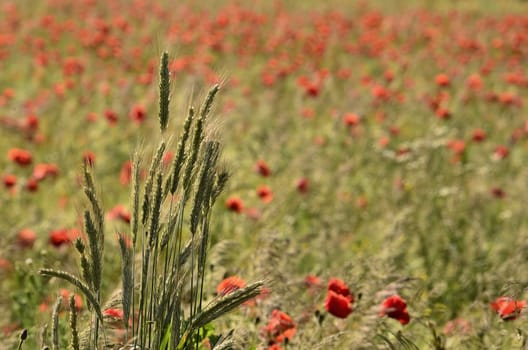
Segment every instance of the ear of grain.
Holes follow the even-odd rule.
[[[164,52],[161,57],[160,67],[159,100],[159,117],[160,129],[162,132],[166,130],[169,118],[170,87],[170,75],[168,63],[168,53]]]

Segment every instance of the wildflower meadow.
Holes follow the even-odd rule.
[[[226,350],[397,349],[528,349],[528,108],[528,2],[520,0],[405,0],[148,1],[144,0],[0,0],[0,343],[0,349]]]

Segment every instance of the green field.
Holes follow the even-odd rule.
[[[132,349],[235,349],[528,349],[527,316],[528,220],[525,210],[528,199],[528,1],[346,1],[259,1],[255,3],[230,1],[23,0],[0,2],[0,339],[1,349]]]

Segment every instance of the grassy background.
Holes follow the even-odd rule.
[[[527,166],[526,106],[489,101],[487,95],[509,93],[524,101],[526,97],[526,29],[526,3],[518,1],[352,1],[326,2],[284,2],[278,11],[275,3],[261,2],[252,7],[232,5],[224,1],[143,4],[118,1],[85,7],[62,1],[39,2],[28,7],[16,2],[18,17],[5,8],[0,24],[15,39],[1,47],[6,54],[0,62],[0,91],[12,87],[15,96],[0,106],[0,116],[21,124],[30,113],[39,117],[38,140],[29,142],[25,133],[4,123],[0,131],[0,150],[4,155],[12,147],[28,148],[37,162],[58,164],[59,176],[43,181],[36,193],[23,188],[33,169],[20,167],[0,156],[1,175],[14,172],[20,180],[16,193],[1,189],[0,256],[13,266],[2,271],[0,305],[5,326],[37,328],[50,316],[37,308],[52,301],[59,285],[43,283],[34,273],[40,266],[69,267],[76,272],[73,247],[53,248],[48,241],[50,230],[77,227],[84,203],[78,180],[83,153],[89,149],[96,155],[95,172],[106,211],[118,204],[128,205],[128,187],[119,183],[119,171],[139,144],[146,155],[151,154],[157,127],[157,61],[162,50],[168,50],[173,60],[186,60],[184,69],[173,74],[171,128],[177,136],[190,101],[200,101],[207,86],[217,81],[223,82],[214,123],[223,144],[224,160],[232,175],[227,192],[215,210],[208,285],[212,299],[217,282],[234,273],[247,280],[268,278],[272,294],[253,309],[243,309],[215,326],[219,329],[244,326],[246,347],[266,348],[258,332],[274,307],[283,309],[299,323],[290,348],[385,348],[380,334],[397,344],[398,330],[421,349],[431,347],[433,329],[440,334],[446,322],[460,317],[472,323],[471,330],[446,335],[447,348],[512,348],[522,343],[514,328],[524,329],[525,317],[505,323],[489,308],[489,302],[502,295],[525,298],[528,223],[525,216]],[[307,274],[319,275],[324,285],[330,276],[344,279],[358,298],[354,313],[345,320],[334,319],[324,311],[324,288],[310,295],[302,282]],[[378,317],[378,306],[385,295],[398,292],[408,301],[412,322],[406,327]],[[129,229],[124,222],[108,221],[108,251],[104,289],[113,290],[119,270],[117,242],[110,238]],[[447,121],[437,118],[427,102],[442,92],[450,96],[440,103],[453,114]],[[76,57],[85,68],[81,75],[65,76],[62,67],[67,57]],[[38,234],[32,249],[20,247],[17,234],[23,228],[31,228]],[[301,75],[315,82],[324,74],[317,97],[310,97],[299,83]],[[228,210],[221,204],[232,195],[241,197],[247,210],[239,215]],[[144,106],[148,116],[143,124],[131,123],[127,114],[136,103]],[[485,87],[471,95],[466,85],[466,78],[480,71]],[[112,28],[104,44],[85,44],[83,40],[95,40],[103,22]],[[275,195],[271,203],[263,203],[255,192],[259,185],[268,185]],[[376,101],[371,92],[376,85],[387,88],[393,97],[386,101]],[[466,148],[456,160],[448,145],[451,140],[465,140]],[[272,176],[262,178],[253,168],[260,158],[272,169]],[[359,126],[349,128],[342,122],[345,113],[357,113],[361,119]],[[438,88],[434,78],[441,72],[450,75],[451,87]],[[485,129],[488,138],[480,144],[470,140],[475,128]],[[102,114],[110,108],[120,117],[117,125],[111,127]],[[365,24],[378,9],[382,14],[380,26],[368,29]],[[294,185],[302,177],[309,179],[309,193],[301,195]],[[498,144],[508,146],[510,153],[504,160],[493,156]],[[512,72],[524,78],[524,83],[509,83],[504,76]],[[224,29],[214,23],[222,13],[232,20]],[[129,21],[129,31],[118,30],[116,17]],[[464,48],[463,40],[478,40],[479,49]],[[122,53],[117,57],[100,57],[116,47]],[[269,87],[262,83],[266,73],[277,79]],[[507,195],[499,199],[490,192],[500,187]],[[45,67],[36,63],[43,53],[49,60]],[[315,310],[326,316],[321,324],[314,315]],[[90,111],[98,117],[94,123],[86,120]],[[380,138],[389,137],[389,145],[380,147]],[[395,75],[390,83],[385,80],[387,70]],[[342,69],[350,70],[350,77],[341,78]],[[324,52],[317,55],[317,44],[324,46]],[[56,92],[70,83],[63,96]],[[519,50],[514,47],[517,39],[524,43]],[[481,73],[492,62],[490,73]]]

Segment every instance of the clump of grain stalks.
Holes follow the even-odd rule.
[[[169,118],[170,80],[168,65],[168,56],[165,52],[161,58],[159,116],[161,140],[151,161],[146,180],[141,180],[139,151],[135,153],[132,170],[130,234],[118,234],[122,265],[122,285],[112,297],[104,299],[101,290],[105,233],[104,216],[90,167],[84,166],[84,190],[90,206],[84,213],[84,229],[87,239],[76,239],[75,246],[79,254],[81,271],[80,276],[52,269],[40,269],[41,275],[67,281],[79,290],[87,300],[91,314],[90,322],[81,326],[71,299],[69,322],[69,346],[73,349],[96,349],[111,348],[134,349],[200,349],[207,334],[205,330],[208,324],[261,292],[263,282],[257,282],[204,304],[204,281],[208,248],[211,210],[228,179],[228,172],[219,166],[220,144],[206,136],[207,120],[219,88],[215,86],[210,90],[198,111],[190,106],[176,149],[173,163],[166,172],[162,166],[162,160],[168,147],[165,141]],[[54,309],[51,331],[51,349],[59,349],[59,309],[61,304],[60,297]],[[123,341],[118,344],[109,339],[108,330],[117,315],[124,331]],[[223,341],[213,344],[213,348],[229,345],[229,339],[220,337]]]

